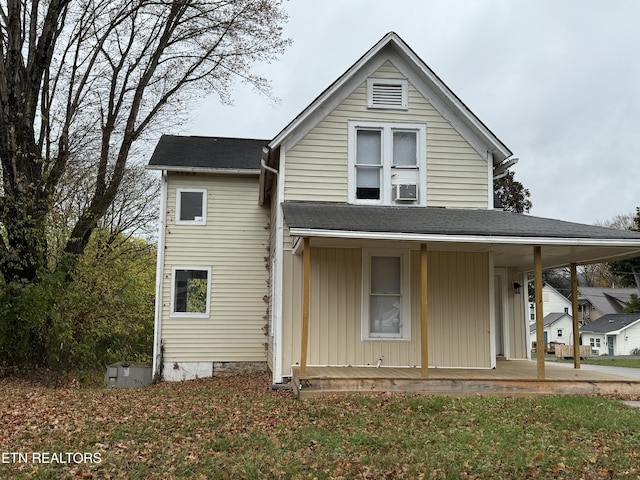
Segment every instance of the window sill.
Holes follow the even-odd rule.
[[[170,313],[169,317],[172,318],[209,318],[210,316],[209,312],[205,313],[198,313],[178,312],[172,312],[174,313]]]
[[[411,342],[411,338],[391,337],[379,336],[381,337],[364,337],[360,340],[364,342],[371,341],[383,341],[404,342]]]

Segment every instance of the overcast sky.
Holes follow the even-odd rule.
[[[177,134],[271,139],[319,94],[390,30],[397,32],[464,103],[521,159],[515,168],[516,176],[531,193],[533,215],[591,224],[634,211],[640,201],[640,0],[458,0],[454,1],[389,0],[290,0],[284,4],[290,18],[284,32],[294,43],[277,62],[256,69],[272,81],[273,94],[282,100],[276,104],[240,84],[234,90],[235,106],[221,106],[214,98],[204,102],[194,113],[192,123]]]

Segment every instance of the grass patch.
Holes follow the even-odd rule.
[[[298,401],[288,393],[266,391],[269,380],[264,374],[157,385],[139,390],[112,390],[74,384],[70,387],[35,386],[13,378],[0,380],[0,435],[3,452],[78,452],[99,455],[101,462],[39,463],[0,462],[0,478],[152,478],[182,479],[357,478],[568,478],[637,478],[640,472],[640,414],[614,399],[577,396],[525,398],[483,397],[453,398],[405,394],[347,395]]]
[[[583,363],[596,365],[615,366],[619,367],[640,368],[640,358],[627,358],[605,357],[598,357],[596,358],[589,358],[582,361]]]
[[[585,364],[633,368],[640,368],[640,357],[618,357],[600,356],[598,357],[592,357],[581,360],[581,364]],[[565,363],[573,363],[573,359],[560,359],[553,356],[547,356],[545,360],[551,362],[555,361]]]

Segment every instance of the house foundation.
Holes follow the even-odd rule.
[[[267,365],[266,361],[238,361],[236,362],[173,362],[165,363],[162,378],[166,381],[179,381],[210,377],[263,372],[267,372]]]

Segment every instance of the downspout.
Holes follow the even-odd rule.
[[[519,159],[520,158],[513,158],[509,160],[502,164],[498,165],[499,171],[499,173],[494,175],[493,178],[494,181],[502,178],[506,176],[509,172],[508,173],[508,168],[518,163]]]
[[[162,338],[161,334],[162,322],[162,309],[163,301],[162,297],[163,287],[164,260],[165,240],[165,227],[167,195],[167,172],[163,169],[161,177],[161,193],[159,217],[159,233],[157,259],[156,274],[156,297],[154,325],[153,357],[152,370],[152,379],[161,372],[162,352]],[[162,381],[162,378],[157,379]]]
[[[270,167],[266,164],[264,158],[264,154],[263,157],[261,159],[261,167],[266,170],[276,175],[277,177],[279,172],[275,169],[271,167]],[[268,152],[266,148],[264,149],[263,150],[263,154]]]
[[[274,256],[271,260],[271,286],[272,290],[271,301],[271,323],[273,330],[273,382],[277,384],[282,382],[282,356],[280,351],[282,339],[282,317],[281,313],[282,283],[282,257],[283,227],[282,214],[280,208],[280,190],[281,176],[279,171],[267,165],[266,162],[272,152],[271,148],[265,147],[262,152],[261,161],[261,168],[276,175],[276,206],[276,231],[274,241],[275,241]]]

